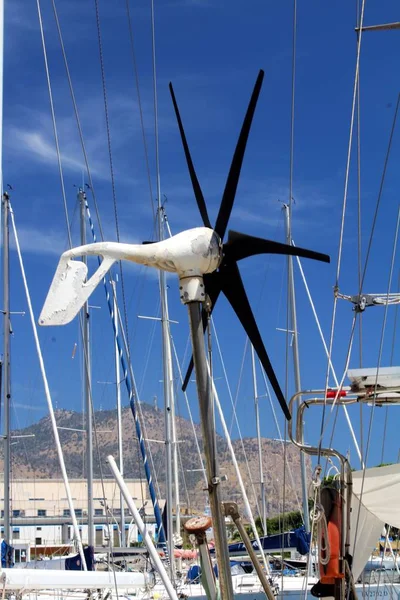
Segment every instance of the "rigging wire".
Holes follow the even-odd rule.
[[[393,330],[392,344],[391,349],[390,366],[394,365],[393,364],[396,335],[398,312],[399,305],[397,304],[395,308],[395,312]],[[389,406],[385,406],[385,416],[383,432],[382,441],[381,459],[380,461],[381,465],[384,461],[384,453],[385,447],[387,426]],[[400,290],[400,269],[399,272],[397,284],[397,289]]]
[[[154,0],[151,0],[151,23],[152,45],[152,59],[153,81],[153,93],[154,115],[155,154],[156,184],[158,211],[160,214],[160,223],[161,221],[162,208],[161,195],[161,186],[160,167],[159,144],[158,108],[157,80],[156,57],[155,19]]]
[[[242,381],[245,363],[246,356],[247,354],[249,341],[246,336],[242,358],[238,381],[236,386],[234,402],[234,408],[236,411],[237,404],[239,397],[240,389]],[[264,268],[264,275],[254,313],[257,314],[260,309],[262,305],[262,299],[270,269],[271,265],[270,254]],[[274,229],[275,233],[272,237],[274,240],[277,236],[278,230],[280,223],[280,219],[281,218],[277,217]],[[234,415],[232,415],[229,431],[231,436],[234,423]],[[278,315],[281,303],[279,300],[278,305]],[[282,271],[282,275],[285,273]]]
[[[51,81],[47,55],[47,51],[44,33],[40,0],[37,0],[37,7],[43,54],[49,98],[50,107],[53,129],[54,138],[56,149],[57,161],[62,197],[67,230],[69,247],[72,248],[72,242],[69,222],[68,211],[62,164],[61,157],[55,111]]]
[[[315,307],[308,284],[306,279],[301,261],[299,257],[296,257],[299,269],[305,289],[315,320],[322,344],[328,360],[330,370],[331,370],[337,388],[339,388],[339,383],[328,349],[317,313]],[[343,407],[345,415],[356,451],[362,466],[363,465],[361,452],[351,421],[346,405]]]
[[[185,390],[183,393],[193,432],[197,451],[206,488],[207,488],[208,484],[207,476],[201,452],[197,434],[194,423],[187,393]],[[175,344],[171,331],[170,332],[170,339],[175,361],[176,367],[178,371],[178,377],[175,388],[175,399],[177,396],[179,382],[183,385],[183,376]],[[169,237],[172,237],[172,232],[165,210],[163,213],[164,218],[163,220]],[[183,475],[187,496],[189,499],[189,496],[186,485],[186,481],[182,463],[181,452],[178,444],[178,452],[181,465],[181,471]],[[184,358],[185,359],[188,347],[188,343],[187,341]],[[188,340],[190,342],[190,335]]]
[[[385,157],[383,170],[381,178],[379,190],[370,234],[363,271],[359,285],[359,295],[361,295],[364,282],[369,261],[370,254],[372,247],[373,238],[377,221],[379,209],[381,202],[386,175],[393,140],[397,122],[397,118],[400,104],[400,92],[398,96],[390,133],[388,145]],[[381,462],[383,462],[383,458],[385,438],[387,422],[387,406],[386,410],[384,426],[384,434],[381,455]],[[389,305],[390,291],[389,287],[386,298],[386,304],[385,308]],[[362,431],[362,422],[361,424],[361,433]]]
[[[9,210],[20,267],[32,326],[36,349],[38,356],[39,364],[43,379],[43,383],[51,421],[54,433],[58,456],[65,486],[65,489],[71,511],[74,531],[74,537],[78,545],[79,553],[84,571],[87,571],[86,561],[83,550],[82,542],[78,527],[75,511],[73,505],[72,498],[61,445],[58,433],[54,411],[41,349],[28,285],[16,227],[13,210],[11,204],[9,204]],[[40,22],[42,26],[40,3],[38,0],[38,11]]]
[[[142,408],[135,377],[133,372],[130,349],[127,342],[126,334],[117,302],[118,331],[120,335],[117,340],[122,339],[122,345],[120,344],[119,349],[124,378],[128,392],[131,408],[135,422],[138,442],[141,451],[143,464],[155,513],[159,512],[157,498],[152,488],[152,476],[147,464],[147,455],[150,454],[151,462],[152,459],[147,442],[146,434],[144,438],[142,433],[146,431]],[[115,333],[113,316],[114,314],[114,304],[111,304],[110,297],[110,292],[104,279],[102,284],[105,284],[106,299],[112,320],[114,332]],[[96,236],[87,201],[86,202],[86,209],[94,243],[96,240]],[[141,479],[141,491],[143,500],[143,488]],[[126,356],[126,361],[123,357]],[[140,435],[138,434],[139,429]]]
[[[293,0],[293,22],[292,45],[292,66],[291,99],[290,141],[289,181],[289,201],[288,205],[289,215],[288,234],[289,244],[292,236],[292,213],[293,191],[294,150],[295,113],[296,69],[297,14],[297,0]],[[288,397],[289,389],[289,350],[290,344],[289,339],[291,334],[289,333],[290,313],[292,299],[290,289],[290,276],[288,267],[287,274],[287,300],[286,323],[285,376],[285,396]],[[283,495],[282,501],[283,505],[282,513],[283,525],[282,530],[285,531],[286,484],[287,444],[287,433],[288,429],[285,422],[284,433],[284,444]],[[302,468],[301,461],[304,459],[300,450],[300,468],[302,473]],[[284,550],[283,535],[282,537],[282,557]],[[289,268],[289,263],[292,259],[289,256],[287,262]],[[306,515],[303,513],[303,523],[306,519]],[[282,590],[283,588],[283,568],[282,570]],[[304,503],[308,499],[303,499]],[[297,335],[296,331],[293,335]]]
[[[372,434],[372,428],[376,404],[376,395],[378,387],[378,381],[381,364],[388,311],[389,306],[387,303],[384,309],[384,315],[382,324],[380,344],[378,354],[377,368],[374,389],[372,407],[369,422],[365,453],[364,466],[362,475],[361,488],[359,498],[359,504],[356,521],[354,542],[352,555],[354,556],[358,540],[358,531],[360,520],[361,507],[364,489],[367,462]],[[391,289],[398,238],[400,223],[400,203],[398,209],[395,233],[393,247],[387,290],[387,294],[389,294]]]
[[[356,116],[357,128],[357,232],[358,244],[357,253],[358,279],[359,291],[362,287],[362,230],[361,207],[361,119],[360,96],[360,75],[357,82],[357,112]],[[360,313],[358,322],[359,334],[359,367],[362,367],[363,358],[362,349],[363,315]],[[360,450],[362,456],[363,450],[363,404],[362,401],[359,405],[360,419]],[[357,46],[359,38],[359,17],[360,19],[359,1],[356,0],[356,17],[357,39]]]
[[[400,92],[398,96],[390,133],[388,145],[385,157],[383,170],[381,178],[380,184],[374,216],[367,248],[366,255],[359,293],[361,294],[363,285],[365,278],[370,255],[378,214],[382,196],[390,154],[395,130],[396,126],[400,103]]]
[[[359,72],[362,36],[362,30],[364,18],[365,4],[365,0],[362,0],[361,10],[359,23],[360,25],[360,30],[357,47],[356,65],[353,92],[350,126],[349,138],[344,186],[341,221],[339,238],[339,242],[335,286],[335,291],[338,290],[341,267],[345,219],[347,203],[351,156],[356,108],[356,102]],[[334,297],[329,346],[329,356],[332,356],[337,307],[337,296],[335,293]],[[320,459],[320,454],[322,446],[322,439],[324,428],[324,424],[326,409],[326,400],[323,406],[323,410],[321,422],[320,441],[318,447],[318,462]],[[330,368],[328,363],[325,384],[325,399],[328,388]]]
[[[99,4],[98,0],[95,0],[96,21],[98,41],[99,57],[101,76],[103,94],[104,110],[106,129],[110,174],[115,224],[117,241],[120,242],[120,234],[118,212],[116,192],[115,177],[113,159],[109,113],[105,72],[100,20]],[[127,332],[129,332],[125,288],[124,276],[122,260],[119,261],[119,266],[121,282],[121,292],[123,307],[124,323]],[[129,338],[126,339],[129,346]]]
[[[185,390],[184,395],[185,401],[193,431],[196,448],[200,463],[205,485],[208,483],[205,469],[199,443],[198,438],[192,414],[188,397],[188,396]],[[176,347],[172,335],[171,337],[171,343],[175,359],[177,369],[178,369],[179,380],[183,385],[183,376],[180,364],[179,363]]]
[[[93,199],[99,230],[101,240],[103,241],[104,239],[103,231],[93,182],[86,149],[81,122],[71,77],[63,38],[57,10],[55,0],[51,0],[61,49],[69,87],[71,99],[73,106],[75,117],[77,127],[81,145],[85,166],[89,182],[89,186]]]
[[[72,243],[67,206],[65,190],[63,173],[61,161],[61,155],[58,140],[58,135],[53,98],[52,89],[48,64],[47,57],[47,51],[45,41],[43,25],[40,6],[40,0],[37,1],[39,20],[46,74],[47,83],[49,95],[54,134],[61,186],[68,237],[70,247],[72,247]],[[98,448],[98,441],[96,423],[94,416],[93,401],[91,390],[89,388],[89,396],[92,409],[96,447]],[[102,469],[100,465],[100,471],[103,490],[105,494]],[[85,359],[86,369],[88,366],[88,358],[85,351]],[[108,516],[106,513],[107,525],[109,527]],[[82,334],[82,322],[80,322],[81,336]],[[117,584],[115,576],[114,581],[117,590]]]
[[[215,326],[213,318],[211,316],[211,322],[219,356],[221,363],[228,391],[228,395],[230,399],[233,412],[233,417],[235,420],[243,453],[247,470],[253,493],[253,497],[255,501],[257,512],[261,514],[259,505],[258,500],[258,496],[255,489],[253,480],[247,455],[245,448],[240,426],[236,410],[233,403],[233,399],[231,390],[226,370],[222,352],[219,341],[218,335]]]
[[[261,362],[260,364],[261,372],[263,377],[264,383],[269,401],[274,420],[275,425],[278,435],[279,441],[281,442],[282,448],[284,443],[275,408],[272,399],[267,379],[265,372],[262,368]],[[302,514],[302,506],[299,498],[297,492],[297,486],[295,483],[292,470],[288,461],[287,467],[291,481],[293,491],[295,495],[296,502],[300,513]]]
[[[291,240],[292,232],[292,220],[293,188],[294,155],[294,135],[295,113],[295,96],[296,74],[296,68],[297,24],[297,0],[294,0],[293,5],[293,23],[292,46],[292,70],[291,93],[291,110],[290,133],[290,152],[289,175],[289,229],[288,236]]]
[[[140,396],[142,396],[147,372],[150,361],[152,349],[153,347],[156,329],[157,325],[157,321],[153,319],[151,327],[150,337],[148,341],[146,351],[144,355],[144,365],[142,373],[141,380],[139,387],[139,392]],[[156,319],[159,319],[160,311],[160,300],[158,298],[156,312],[155,310]]]
[[[104,239],[99,216],[95,197],[84,143],[83,136],[78,113],[67,61],[55,4],[53,0],[53,8],[56,20],[60,41],[62,47],[65,66],[66,67],[69,84],[79,131],[90,184],[91,189],[95,204],[101,238]],[[42,43],[44,47],[44,52],[50,99],[53,121],[53,125],[55,132],[56,144],[59,167],[64,200],[64,207],[67,223],[67,229],[69,237],[69,245],[72,246],[71,241],[70,229],[68,219],[68,213],[66,203],[64,184],[62,172],[60,152],[59,150],[58,139],[52,96],[50,79],[48,70],[46,50],[44,40],[43,26],[41,25]],[[129,349],[121,322],[121,330],[123,332],[124,344],[127,349],[127,353],[130,359]],[[121,270],[121,283],[124,305],[125,307],[125,297],[123,287],[123,274]],[[96,445],[98,446],[96,427],[95,428]],[[110,145],[109,127],[108,129],[109,151]],[[93,410],[93,403],[90,390],[90,399]],[[112,168],[112,155],[110,155],[111,170]],[[125,323],[127,315],[125,309]],[[118,225],[117,221],[117,231],[119,236]],[[105,96],[105,103],[107,103],[107,99]],[[104,68],[101,73],[104,75]],[[120,313],[118,316],[121,321]],[[100,40],[100,48],[101,46],[101,38]],[[116,210],[116,203],[114,207]],[[39,6],[39,0],[37,1]],[[96,5],[97,8],[97,0]],[[99,19],[98,24],[99,27]],[[105,85],[105,77],[104,82]]]
[[[156,227],[156,214],[154,206],[153,197],[151,174],[149,157],[147,141],[144,123],[143,111],[139,80],[138,70],[134,42],[132,22],[130,8],[130,0],[126,0],[126,6],[130,44],[131,54],[135,80],[137,96],[142,135],[145,157],[146,169],[149,189],[150,201],[153,219],[154,227]]]
[[[72,102],[81,145],[89,183],[89,186],[93,200],[101,240],[104,241],[104,236],[92,177],[85,143],[77,104],[71,77],[64,43],[55,0],[51,0],[62,53]],[[70,228],[68,217],[68,213],[66,205],[66,199],[64,199],[64,209],[67,221],[67,230],[69,238],[69,246],[72,247]],[[50,80],[48,75],[48,83],[51,107],[53,104]],[[123,287],[123,277],[121,272],[121,289],[123,296],[123,300],[125,303],[125,297]],[[63,198],[65,197],[65,193],[62,172],[61,170],[61,182],[63,193]],[[47,57],[46,50],[44,48],[46,71],[48,74]],[[56,140],[56,148],[58,148],[57,154],[59,157],[58,137],[55,132]],[[53,128],[55,123],[54,109],[52,108],[53,120]],[[42,34],[42,42],[44,45],[44,38]],[[60,170],[61,168],[61,160],[60,162]],[[125,310],[125,315],[127,314]]]

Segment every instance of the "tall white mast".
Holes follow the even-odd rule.
[[[3,194],[2,199],[3,239],[3,293],[4,339],[3,362],[3,392],[4,410],[3,414],[4,422],[3,428],[4,442],[4,538],[6,542],[10,542],[10,430],[10,367],[9,346],[10,330],[9,307],[9,256],[8,252],[9,242],[8,238],[9,234],[8,219],[8,194]],[[4,43],[4,0],[0,0],[0,182],[1,190],[3,190],[3,172],[2,168],[3,140],[3,83]]]
[[[11,540],[10,521],[10,512],[11,508],[10,495],[10,466],[11,460],[10,415],[11,394],[10,371],[10,306],[9,283],[9,197],[6,191],[2,197],[3,239],[3,306],[4,324],[3,331],[4,339],[3,362],[3,398],[4,406],[3,417],[4,421],[3,430],[4,456],[4,540],[9,544]]]
[[[54,436],[60,467],[64,484],[74,532],[74,538],[76,542],[81,559],[84,571],[87,571],[87,566],[81,539],[81,537],[73,502],[71,490],[66,470],[63,453],[61,445],[51,396],[41,348],[37,331],[36,321],[34,315],[25,272],[14,216],[11,206],[9,202],[9,212],[13,229],[17,253],[19,259],[21,271],[32,328],[41,373],[50,417],[51,424]]]
[[[168,295],[166,292],[166,310],[168,331],[168,335],[165,341],[167,348],[167,354],[169,358],[170,392],[171,414],[171,440],[173,464],[173,484],[175,515],[175,525],[174,532],[179,539],[181,532],[180,503],[179,468],[178,459],[178,444],[176,430],[176,404],[175,391],[173,377],[172,346],[172,341],[170,329],[168,302]],[[169,235],[171,235],[166,213],[164,207],[162,207],[163,227],[165,223]],[[177,564],[179,571],[181,568],[181,559],[177,559]]]
[[[90,330],[89,329],[89,307],[87,301],[81,311],[81,317],[83,344],[83,366],[84,388],[84,399],[86,419],[86,459],[87,481],[88,534],[88,542],[89,546],[94,546],[94,514],[93,491],[93,444],[92,421],[91,382],[91,371],[89,343]],[[86,245],[86,195],[82,188],[78,193],[78,199],[80,203],[81,215],[80,223],[81,245]],[[82,257],[83,262],[87,265],[87,257]]]
[[[294,369],[295,387],[296,394],[301,391],[300,367],[299,362],[298,337],[297,323],[296,302],[293,272],[293,263],[292,256],[287,255],[288,267],[288,286],[291,320],[291,329],[293,333],[293,340],[292,344]],[[302,497],[304,524],[307,532],[311,531],[310,530],[308,500],[308,493],[307,478],[305,456],[303,452],[300,452],[301,477],[302,487]],[[286,243],[292,245],[290,224],[291,214],[290,207],[284,203],[283,208],[285,216],[285,223]]]
[[[173,531],[173,488],[175,488],[176,510],[176,531],[180,534],[179,503],[179,496],[178,487],[174,481],[174,477],[177,453],[175,434],[175,419],[174,396],[173,375],[171,345],[169,326],[169,316],[167,294],[165,282],[165,272],[159,270],[159,280],[161,304],[162,343],[163,363],[163,380],[165,415],[165,433],[166,455],[166,484],[167,538],[171,569],[171,575],[175,573]],[[159,240],[164,240],[164,213],[160,200],[158,200],[158,210]]]
[[[116,285],[118,279],[116,274],[116,280],[111,280],[111,284],[113,289],[113,304],[115,335],[115,366],[116,388],[117,421],[118,443],[119,465],[119,470],[122,478],[124,474],[123,459],[123,447],[122,424],[121,390],[120,363],[120,359],[117,342],[118,330],[118,311]],[[121,547],[126,547],[124,501],[122,491],[120,491],[120,539]]]
[[[174,555],[172,502],[173,504],[172,447],[174,456],[176,456],[176,441],[171,437],[175,434],[174,419],[174,400],[173,377],[172,360],[170,339],[168,306],[164,271],[160,270],[159,274],[163,351],[163,367],[166,443],[166,481],[167,491],[166,495],[167,527],[167,539],[171,570],[171,578],[174,579],[175,570]],[[151,0],[152,42],[153,76],[154,111],[155,149],[156,176],[159,237],[160,242],[164,239],[164,217],[161,199],[161,189],[159,143],[158,110],[156,55],[155,22],[154,0]],[[178,534],[180,534],[179,505],[179,498],[178,485],[175,485],[176,510]]]
[[[256,374],[255,355],[253,346],[251,346],[252,369],[253,377],[254,401],[255,405],[256,425],[257,437],[258,443],[259,465],[260,486],[261,500],[261,515],[263,534],[267,536],[267,526],[265,488],[263,469],[262,451],[259,412],[259,402],[257,384]]]

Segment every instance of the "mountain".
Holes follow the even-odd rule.
[[[20,436],[31,435],[35,437],[20,438],[19,443],[12,447],[12,478],[32,477],[41,478],[61,477],[49,416],[34,424],[13,434]],[[182,417],[177,417],[177,437],[179,441],[181,505],[190,509],[204,510],[206,499],[200,461],[197,451],[191,423]],[[84,424],[83,414],[62,409],[55,412],[68,474],[72,478],[85,477],[85,435],[82,431]],[[161,497],[165,497],[164,412],[141,402],[141,418],[142,430],[152,457],[150,464],[154,480],[159,485]],[[262,438],[263,463],[268,515],[272,516],[282,511],[282,503],[284,474],[283,463],[283,446],[281,441]],[[94,476],[111,477],[106,458],[109,453],[118,458],[116,411],[97,411],[94,415]],[[259,501],[259,487],[258,448],[256,437],[232,441],[253,511],[256,505],[251,479]],[[141,458],[130,407],[124,407],[122,421],[125,477],[142,478],[145,491],[147,485],[141,463]],[[286,446],[286,460],[289,467],[286,471],[285,510],[298,510],[301,492],[299,451],[289,442]],[[222,484],[224,500],[235,500],[241,506],[241,494],[227,446],[223,438],[217,435],[217,443],[221,474],[228,477]],[[202,448],[200,426],[194,425]]]

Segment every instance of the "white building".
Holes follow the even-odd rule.
[[[15,479],[11,485],[11,542],[17,549],[29,546],[32,555],[51,555],[65,551],[70,551],[73,539],[72,522],[64,485],[62,479]],[[120,546],[120,526],[121,514],[119,489],[113,479],[104,479],[102,484],[101,480],[93,480],[95,539],[95,547],[107,547],[111,542],[113,546]],[[83,543],[88,543],[87,508],[87,481],[82,479],[71,479],[70,484],[73,501]],[[155,537],[156,531],[152,506],[146,496],[146,486],[138,479],[125,479],[126,484],[137,507],[149,524],[149,530]],[[136,526],[131,520],[129,511],[125,506],[125,523],[127,545],[141,541]],[[1,498],[1,525],[3,525],[4,509],[4,498]],[[21,552],[17,552],[16,561],[20,556]]]

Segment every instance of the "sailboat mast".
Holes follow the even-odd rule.
[[[9,282],[9,195],[4,191],[2,199],[3,239],[3,308],[4,322],[3,377],[4,423],[3,429],[4,451],[4,540],[9,544],[11,535],[10,528],[10,477],[11,455],[10,420],[11,387],[10,380],[10,305]]]
[[[167,530],[167,539],[171,573],[172,579],[175,572],[173,535],[173,468],[172,447],[177,445],[172,443],[173,425],[172,426],[173,417],[173,399],[174,395],[173,384],[172,359],[171,352],[169,328],[169,319],[166,287],[165,280],[165,271],[159,270],[159,280],[161,307],[162,343],[163,367],[163,383],[165,415],[165,437],[166,459],[166,502]],[[163,208],[158,198],[158,214],[159,236],[160,241],[164,239],[163,215]]]
[[[117,294],[116,287],[117,279],[110,281],[113,289],[113,304],[115,336],[115,365],[116,387],[117,422],[118,442],[119,466],[121,477],[124,475],[123,460],[123,449],[122,426],[121,390],[120,363],[120,359],[117,341],[118,331],[118,315]],[[120,539],[121,547],[126,547],[125,522],[124,501],[122,491],[120,491]]]
[[[267,535],[266,505],[265,492],[265,486],[263,470],[262,451],[260,427],[259,410],[259,404],[257,384],[255,360],[255,355],[253,346],[251,346],[252,370],[253,378],[254,400],[255,405],[256,425],[257,436],[258,444],[259,466],[260,483],[261,503],[262,508],[261,510],[261,514],[263,534]]]
[[[293,263],[292,256],[288,255],[288,281],[289,297],[291,320],[291,328],[293,332],[293,340],[292,344],[294,368],[295,388],[295,394],[301,391],[301,385],[299,359],[297,322],[296,305],[293,271]],[[305,456],[303,452],[300,452],[301,479],[302,487],[302,497],[304,524],[307,532],[310,532],[308,497]],[[289,206],[285,204],[283,208],[285,216],[285,225],[286,243],[292,246],[291,231],[290,227],[291,211]]]
[[[171,384],[170,390],[171,392],[171,438],[173,465],[174,496],[175,516],[175,532],[178,538],[180,538],[181,530],[180,501],[180,497],[178,451],[178,443],[176,431],[176,404],[175,389],[173,383],[172,343],[172,339],[170,331],[168,301],[168,294],[166,294],[166,305],[168,320],[168,336],[166,340],[167,350],[170,362]],[[164,207],[162,207],[163,221],[163,225],[166,225],[168,235],[171,236],[171,232],[168,224],[166,212]],[[178,570],[181,570],[182,562],[180,558],[176,561]]]
[[[87,489],[88,531],[88,542],[89,546],[94,546],[94,519],[93,490],[93,445],[92,422],[91,383],[91,371],[89,345],[89,338],[90,334],[89,325],[89,307],[87,301],[81,311],[82,334],[83,340],[83,363],[84,385],[84,400],[86,419],[86,451]],[[86,204],[85,206],[86,195],[82,188],[78,193],[78,198],[80,205],[80,229],[81,245],[86,245]],[[82,261],[87,265],[87,257],[83,256]]]

